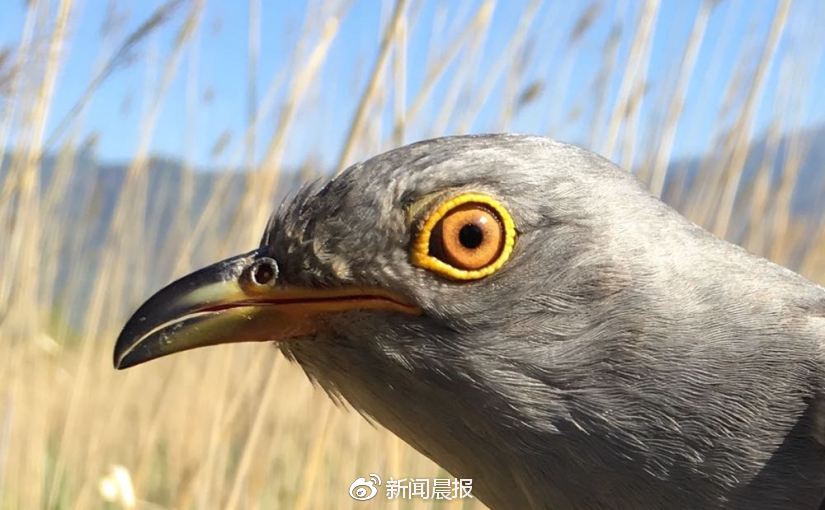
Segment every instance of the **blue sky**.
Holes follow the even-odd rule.
[[[190,155],[198,166],[237,164],[246,120],[248,3],[209,0],[194,42],[185,51],[175,79],[163,103],[161,116],[152,140],[152,153],[174,156]],[[541,134],[589,145],[596,97],[590,86],[600,67],[604,44],[614,26],[624,26],[618,49],[618,71],[623,70],[642,3],[636,0],[604,2],[595,23],[573,48],[566,44],[571,28],[590,2],[547,1],[540,6],[528,34],[532,49],[521,86],[537,81],[545,83],[540,98],[513,118],[508,130]],[[306,104],[297,113],[285,156],[286,164],[296,165],[310,157],[330,166],[336,159],[376,54],[381,31],[392,7],[390,2],[355,0],[347,11],[318,80],[308,92]],[[675,150],[677,155],[700,153],[711,146],[727,83],[740,66],[752,71],[777,8],[773,1],[724,0],[713,12],[691,84]],[[785,129],[825,123],[825,73],[822,50],[825,38],[817,33],[817,24],[825,10],[817,0],[796,0],[756,117],[757,134],[777,115],[783,116]],[[136,150],[141,119],[186,11],[185,4],[165,27],[141,43],[131,64],[118,70],[100,87],[79,126],[80,139],[93,132],[99,136],[97,154],[104,160],[127,160]],[[101,0],[78,0],[72,19],[69,43],[50,114],[50,130],[79,98],[100,61],[160,5],[160,1],[114,2],[123,24],[106,40],[100,31],[110,2]],[[653,139],[700,1],[663,1],[658,13],[648,75],[650,88],[642,104],[639,143]],[[286,78],[276,94],[276,106],[285,98],[294,46],[306,23],[317,22],[325,11],[321,2],[262,1],[262,33],[257,85],[260,98],[279,74]],[[426,0],[412,3],[416,15],[408,36],[407,104],[421,87],[431,47],[443,48],[460,30],[479,2],[442,3]],[[510,41],[528,1],[498,1],[476,71],[466,100],[470,102]],[[407,130],[406,142],[425,136],[442,109],[451,81],[468,55],[467,51],[447,71],[416,123]],[[0,48],[17,45],[25,14],[25,1],[6,1],[0,9]],[[499,130],[500,101],[507,93],[507,79],[500,79],[469,131],[476,132]],[[775,98],[784,63],[785,75],[801,104],[800,115],[788,115],[777,106]],[[279,111],[277,107],[261,123],[258,152],[260,158]],[[230,149],[215,159],[210,150],[223,133],[230,133]],[[622,74],[614,72],[605,91],[608,105],[616,96]],[[394,91],[389,90],[385,111],[391,112]],[[806,81],[795,74],[801,68],[811,75]],[[745,79],[738,89],[743,96],[750,83]],[[568,114],[577,109],[584,113],[576,117]],[[446,131],[455,132],[455,122]]]

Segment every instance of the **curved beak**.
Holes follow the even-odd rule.
[[[140,307],[127,322],[117,340],[114,351],[114,367],[123,369],[169,354],[205,346],[226,343],[261,341],[282,341],[316,332],[320,321],[316,320],[321,315],[357,310],[380,310],[419,315],[420,310],[395,294],[385,290],[353,287],[319,289],[283,285],[279,280],[277,263],[257,250],[224,260],[183,277],[160,290]]]

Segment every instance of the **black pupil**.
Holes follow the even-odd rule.
[[[479,247],[482,243],[484,239],[483,231],[477,224],[465,224],[459,232],[459,240],[462,246],[468,249],[474,249]]]

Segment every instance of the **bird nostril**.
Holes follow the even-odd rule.
[[[249,273],[251,281],[256,285],[267,286],[271,286],[276,283],[278,276],[278,267],[276,261],[268,257],[264,257],[256,260],[251,267]]]

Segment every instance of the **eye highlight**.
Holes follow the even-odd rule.
[[[467,193],[441,203],[426,219],[413,245],[411,255],[413,264],[456,280],[476,280],[492,274],[501,268],[512,252],[516,235],[513,220],[505,208],[497,201],[485,194]]]

